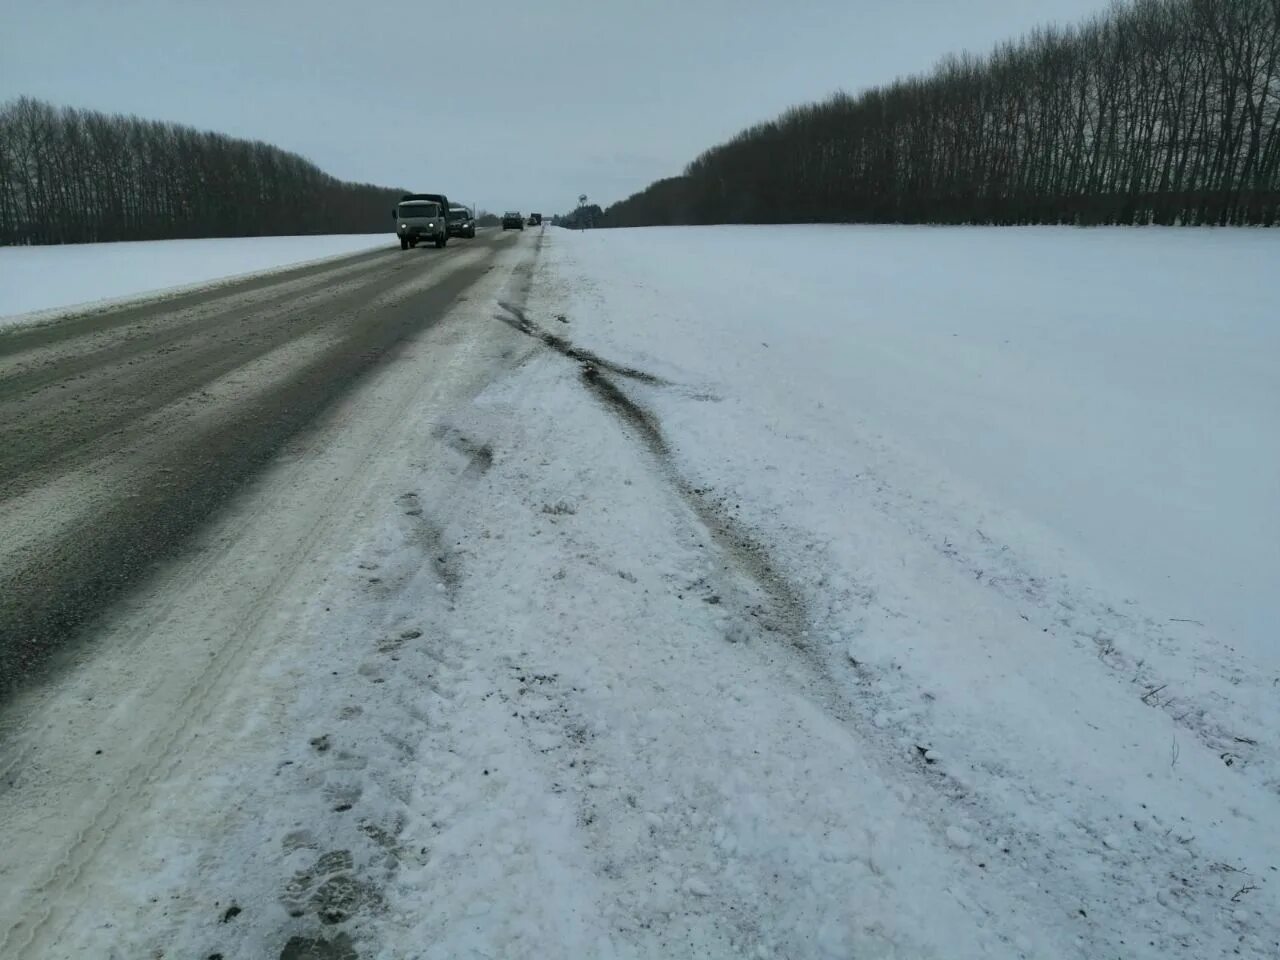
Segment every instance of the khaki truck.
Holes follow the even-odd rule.
[[[449,203],[445,195],[423,194],[405,194],[392,212],[402,250],[407,250],[421,242],[431,242],[438,248],[445,247],[449,239],[448,220]]]

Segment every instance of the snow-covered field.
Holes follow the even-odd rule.
[[[28,247],[0,247],[0,327],[47,316],[49,312],[76,306],[137,296],[173,288],[197,285],[245,274],[260,272],[390,244],[389,234],[226,238]]]
[[[1280,955],[1280,661],[1269,625],[1267,584],[1276,582],[1276,333],[1267,326],[1274,235],[1242,232],[724,228],[567,233],[511,244],[498,268],[277,467],[191,558],[115,618],[90,662],[35,698],[15,749],[40,760],[40,774],[9,787],[6,828],[33,857],[50,846],[40,829],[93,840],[63,888],[24,866],[0,912],[29,898],[41,912],[0,944],[18,956],[487,957],[1026,958],[1268,958]],[[100,744],[87,784],[73,794],[48,786]]]
[[[1199,620],[1214,641],[1241,650],[1274,676],[1280,675],[1276,601],[1280,578],[1280,300],[1274,281],[1280,234],[1256,231],[851,228],[845,227],[627,231],[578,237],[572,249],[610,310],[599,337],[612,346],[725,383],[750,383],[749,401],[767,417],[820,435],[822,448],[842,447],[874,436],[907,454],[955,496],[973,494],[973,508],[1020,523],[1019,539],[1090,564],[1111,593],[1155,615]],[[840,483],[828,500],[847,497]]]
[[[531,446],[565,471],[573,541],[604,551],[653,595],[675,593],[689,605],[666,623],[648,601],[609,600],[588,617],[592,661],[620,677],[608,696],[611,730],[670,709],[689,726],[635,763],[656,794],[701,789],[714,891],[737,905],[777,955],[1024,956],[1277,956],[1280,910],[1280,646],[1275,605],[1280,578],[1280,338],[1271,273],[1280,237],[1264,232],[831,228],[555,232],[528,319],[574,345],[667,382],[611,377],[662,433],[662,449],[623,413],[633,452],[666,479],[665,494],[636,507],[638,465],[605,445],[599,411],[572,401],[574,371],[527,371],[511,399],[553,425]],[[752,600],[709,605],[741,540],[767,546],[768,562],[739,561],[768,595],[773,570],[786,581],[762,607],[802,608],[803,626],[751,630]],[[657,518],[691,509],[717,550],[667,530]],[[792,899],[759,879],[771,869],[804,895]]]

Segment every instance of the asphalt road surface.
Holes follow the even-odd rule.
[[[381,250],[193,292],[84,314],[0,334],[0,701],[71,654],[93,620],[157,565],[179,552],[187,538],[318,415],[411,336],[430,326],[487,270],[510,238],[494,231],[444,249]]]

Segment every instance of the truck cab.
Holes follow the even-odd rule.
[[[422,194],[405,194],[392,213],[402,251],[421,243],[432,242],[438,248],[445,247],[450,236],[447,216],[449,208],[447,198],[442,195]]]

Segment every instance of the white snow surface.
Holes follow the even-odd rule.
[[[42,319],[67,308],[125,299],[181,287],[190,287],[246,274],[262,272],[392,244],[393,237],[377,234],[223,238],[0,248],[0,327]]]
[[[1280,956],[1280,676],[1257,607],[1234,619],[1217,585],[1257,604],[1276,515],[1259,477],[1276,465],[1264,381],[1267,235],[1241,232],[716,228],[546,234],[535,260],[530,239],[274,470],[189,562],[118,618],[94,662],[40,693],[14,746],[41,760],[40,777],[14,779],[2,827],[37,851],[35,820],[98,845],[76,863],[74,887],[33,886],[43,917],[0,942],[14,956],[281,956],[287,938],[326,939],[332,955],[428,958],[1183,958]],[[1180,541],[1211,552],[1228,569],[1192,590]],[[46,872],[25,862],[0,882],[0,915]],[[95,791],[129,800],[85,829],[72,817]],[[52,790],[59,768],[89,765],[85,797]],[[1120,440],[1151,454],[1169,444],[1159,485],[1143,494],[1144,459]],[[1187,502],[1207,475],[1209,502],[1188,519],[1163,505]],[[1241,525],[1199,544],[1206,511]],[[1215,416],[1244,451],[1200,431]],[[1103,510],[1133,538],[1090,518]],[[128,790],[108,777],[117,754]]]
[[[791,929],[785,909],[765,922],[778,955],[1055,956],[1276,956],[1280,813],[1280,657],[1275,608],[1280,572],[1279,332],[1271,273],[1280,235],[1242,231],[866,228],[678,228],[555,235],[529,319],[588,352],[666,379],[668,386],[612,378],[663,430],[668,484],[715,508],[698,519],[710,530],[728,518],[771,558],[803,603],[805,624],[774,632],[736,623],[731,602],[705,606],[725,571],[723,544],[704,570],[651,549],[648,574],[704,607],[673,632],[685,640],[719,632],[733,666],[688,665],[709,700],[753,703],[717,760],[701,754],[690,770],[743,779],[723,796],[748,796],[787,760],[809,766],[792,781],[794,808],[764,789],[765,821],[854,852],[871,876],[853,879],[784,843],[768,853],[727,824],[736,856],[785,859],[815,912]],[[574,463],[613,462],[588,424],[529,401],[581,444]],[[791,695],[817,707],[829,735],[780,714]],[[639,515],[596,520],[613,538],[655,533]],[[742,695],[772,672],[769,709]],[[799,733],[760,747],[756,723]],[[1235,908],[1256,893],[1251,914],[1243,928]],[[844,805],[816,798],[834,780]],[[733,877],[743,864],[731,854],[719,863]],[[940,913],[949,896],[964,918]],[[739,753],[760,749],[760,770]],[[761,905],[743,886],[738,903]]]
[[[1273,676],[1280,675],[1280,375],[1280,292],[1275,281],[1280,235],[1273,231],[789,227],[628,231],[577,238],[588,271],[619,265],[640,275],[623,275],[632,312],[608,325],[608,342],[664,360],[690,364],[704,378],[748,380],[768,413],[854,440],[860,426],[917,456],[940,484],[963,485],[1023,524],[1026,535],[1093,565],[1112,593],[1165,617],[1200,621],[1217,641],[1246,652]]]

